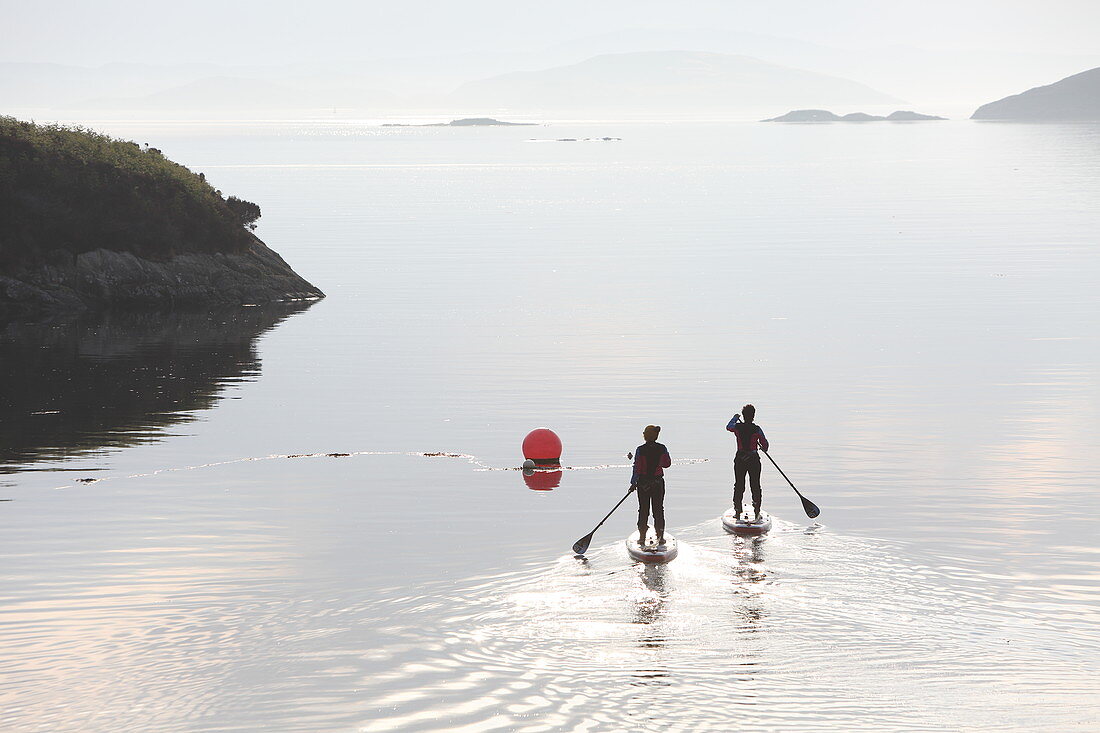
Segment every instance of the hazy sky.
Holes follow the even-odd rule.
[[[56,0],[46,3],[0,0],[0,60],[94,65],[114,61],[170,63],[206,61],[222,64],[269,64],[341,61],[473,51],[523,51],[585,36],[629,28],[724,29],[794,38],[847,48],[901,44],[933,49],[965,47],[1055,53],[1100,53],[1100,3],[1095,0],[922,0],[918,1],[848,0],[771,2],[731,0],[599,0],[565,0],[537,3],[508,0],[396,0],[358,2],[338,0],[190,0],[171,4],[144,0]]]

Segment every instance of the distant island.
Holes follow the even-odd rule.
[[[533,142],[537,143],[546,142],[618,142],[623,139],[619,137],[615,137],[603,136],[605,137],[573,138],[539,139],[533,137],[526,142]]]
[[[115,306],[163,307],[186,304],[207,306],[248,304],[323,297],[323,293],[292,270],[287,263],[252,233],[261,212],[258,205],[232,196],[224,197],[203,176],[167,159],[158,149],[112,138],[86,129],[37,124],[0,116],[0,316],[32,310],[63,311],[101,310]]]
[[[1100,121],[1100,66],[1063,79],[1050,85],[1039,87],[983,105],[972,114],[971,119],[980,120],[1055,121]]]
[[[762,120],[764,122],[793,122],[797,123],[816,122],[859,122],[882,121],[900,122],[917,121],[944,120],[948,118],[907,111],[896,111],[886,116],[878,116],[860,112],[838,115],[827,110],[809,109],[794,110],[778,117]]]
[[[474,126],[537,126],[539,123],[513,122],[503,121],[490,118],[463,118],[444,123],[411,124],[393,123],[386,123],[381,126],[386,127],[428,127],[451,126],[455,127]]]

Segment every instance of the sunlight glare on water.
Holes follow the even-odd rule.
[[[886,544],[830,534],[819,526],[804,527],[783,522],[765,539],[715,537],[716,520],[683,531],[681,557],[667,566],[630,565],[619,544],[599,548],[583,565],[570,557],[538,570],[490,578],[475,587],[466,604],[453,597],[455,607],[435,632],[443,658],[430,664],[410,663],[404,687],[416,690],[415,699],[379,698],[386,702],[365,731],[405,729],[418,721],[458,728],[486,719],[475,705],[461,712],[473,689],[481,691],[503,730],[542,730],[584,721],[599,728],[631,723],[680,730],[727,728],[733,718],[742,724],[784,728],[802,725],[863,730],[1029,729],[1051,718],[1014,710],[1011,721],[989,710],[1017,691],[1060,683],[1098,651],[1096,642],[1067,657],[1052,656],[1058,643],[1029,633],[1014,617],[1022,610],[1038,625],[1050,622],[1041,605],[1017,596],[1014,614],[996,610],[1007,601],[996,584],[962,570],[901,562]],[[1061,684],[1061,699],[1086,705],[1098,678],[1094,672],[1079,685]],[[402,608],[403,630],[429,628],[414,612]],[[442,719],[424,711],[454,710]]]
[[[1100,129],[1093,125],[937,124],[869,125],[650,124],[606,121],[535,128],[384,128],[360,122],[103,124],[106,130],[155,145],[264,211],[258,234],[329,296],[320,303],[212,314],[148,314],[0,325],[0,495],[4,537],[0,547],[0,730],[730,730],[1091,730],[1100,726],[1100,543],[1094,522],[1100,467],[1100,351],[1097,334],[1100,210]],[[597,533],[584,563],[566,553],[626,492],[629,452],[647,423],[659,424],[673,459],[665,506],[681,555],[665,568],[632,566],[622,545],[635,520],[629,501]],[[780,476],[764,464],[764,505],[778,523],[761,541],[726,536],[717,518],[730,504],[730,415],[753,401],[777,462],[823,512],[813,525]],[[540,487],[517,471],[521,438],[538,425],[554,427],[565,443],[562,474]],[[528,138],[607,137],[613,142],[528,144]]]

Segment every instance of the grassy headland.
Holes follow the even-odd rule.
[[[45,263],[61,253],[78,254],[98,249],[132,253],[144,259],[159,261],[184,253],[244,252],[254,240],[248,229],[261,214],[257,205],[231,197],[225,198],[203,176],[165,158],[159,150],[85,129],[36,124],[0,116],[0,266]]]
[[[248,304],[324,297],[321,291],[305,280],[251,232],[261,212],[258,205],[216,191],[202,175],[165,158],[159,149],[113,138],[87,129],[37,124],[0,116],[0,315],[28,310],[79,311],[121,307],[161,307]]]

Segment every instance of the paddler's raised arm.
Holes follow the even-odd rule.
[[[740,414],[735,414],[733,418],[729,422],[726,427],[727,431],[733,432],[735,426],[741,421]]]
[[[635,454],[633,463],[630,486],[632,488],[636,487],[639,474],[644,472],[646,465],[644,456],[639,452]]]

